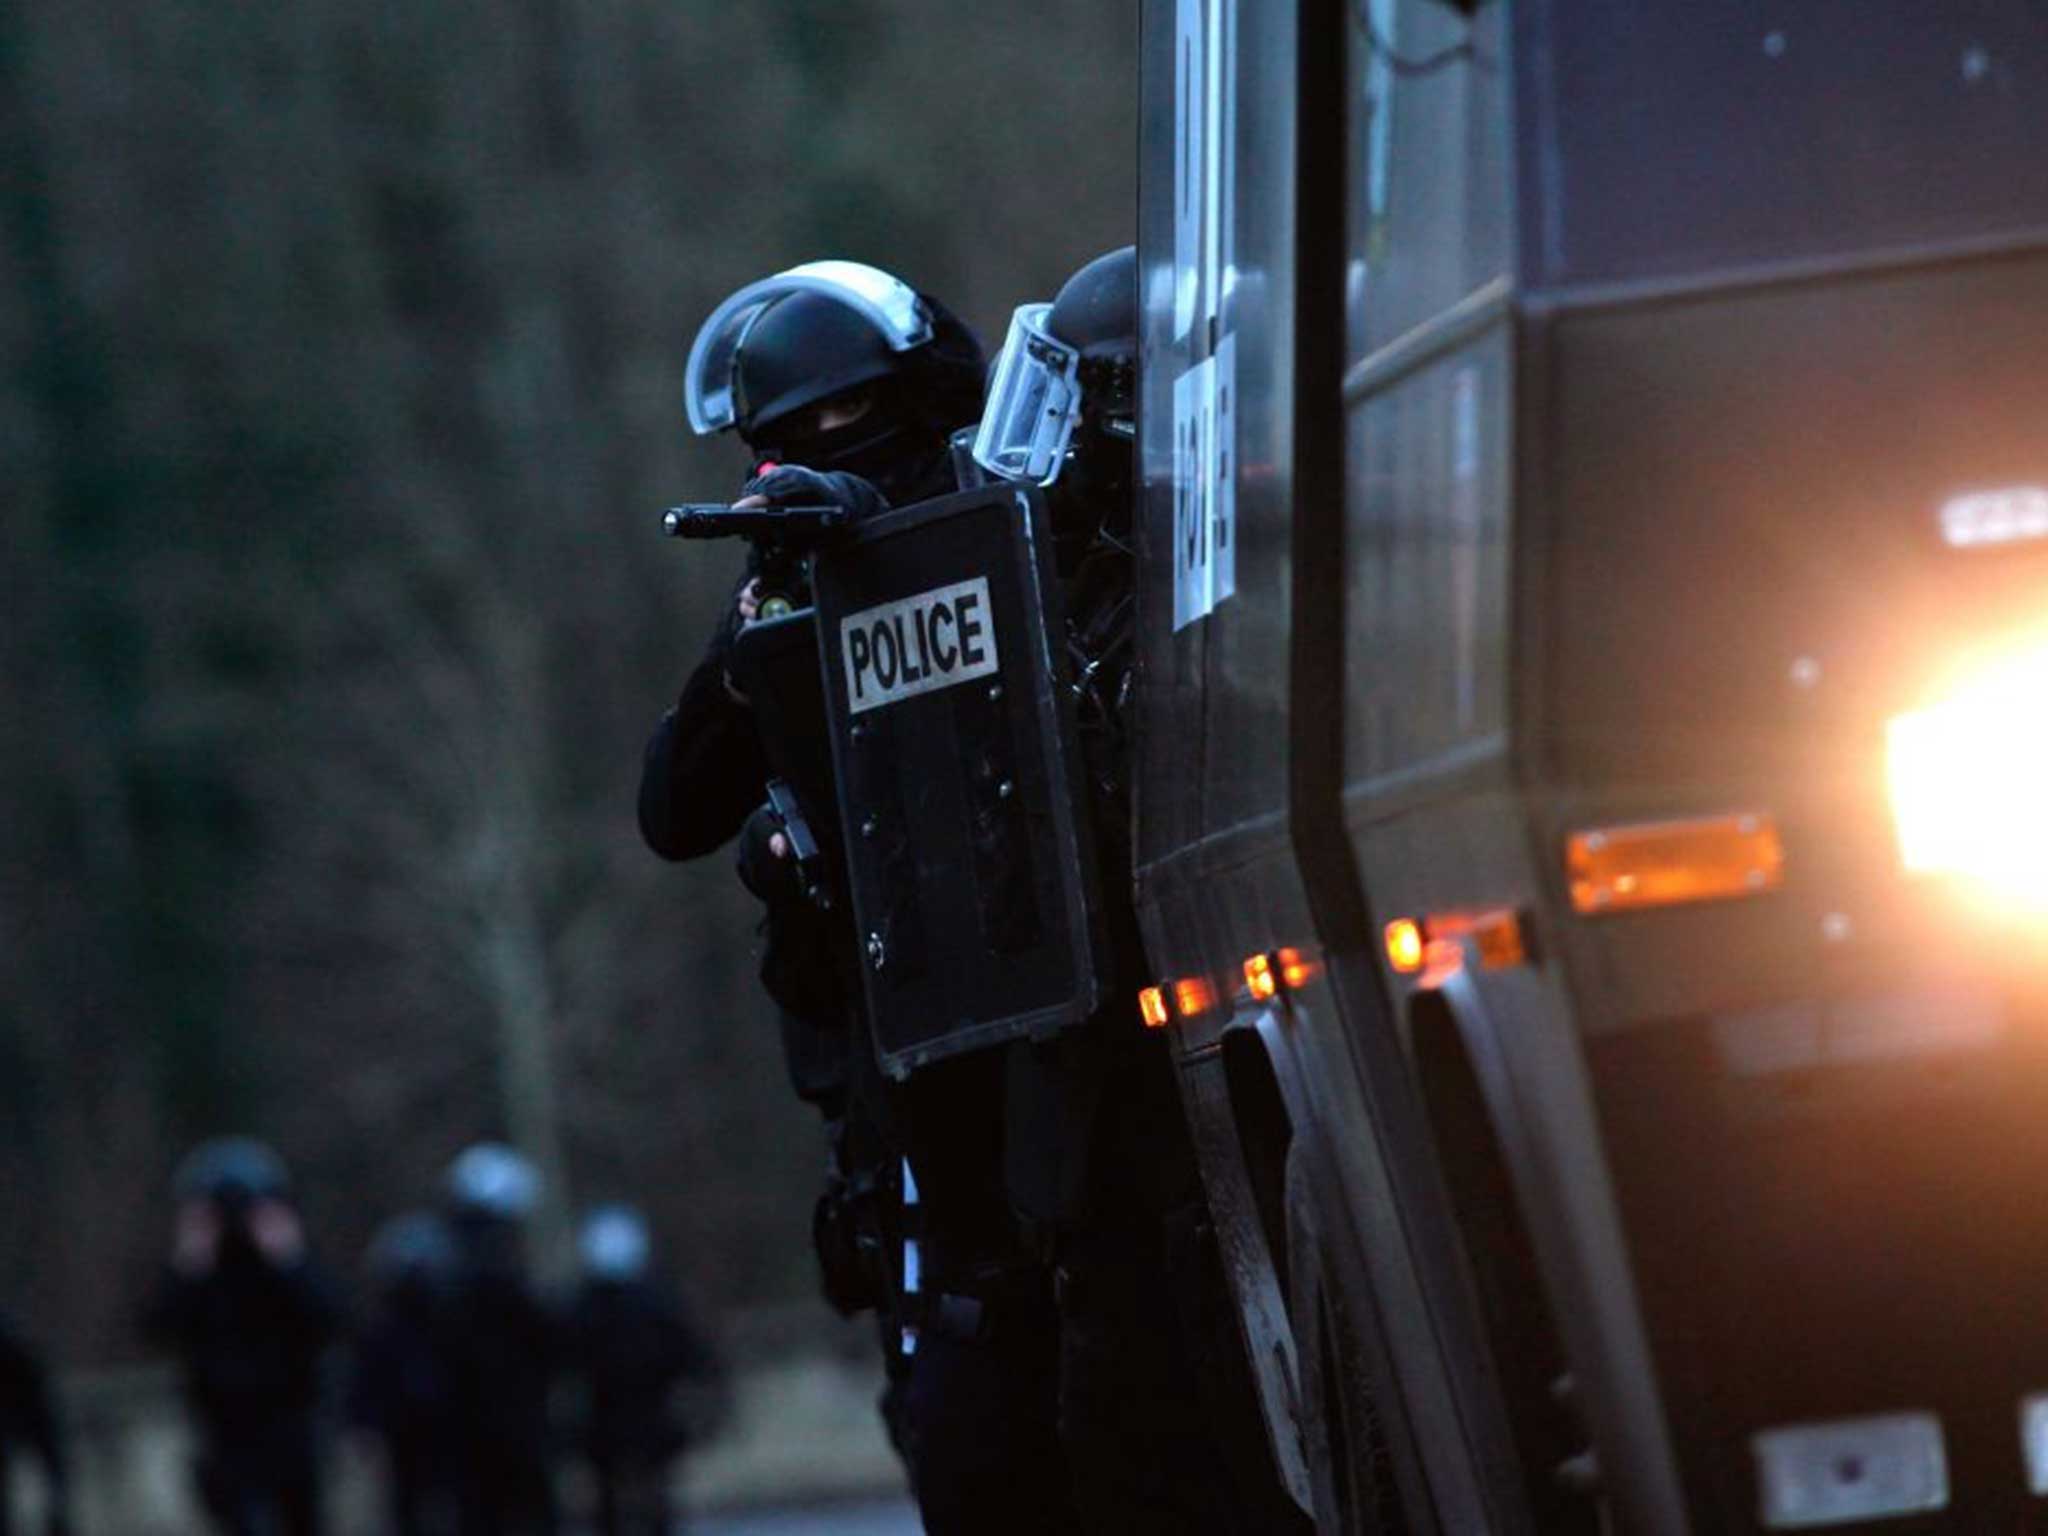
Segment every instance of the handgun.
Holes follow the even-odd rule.
[[[851,520],[848,509],[836,506],[770,506],[738,508],[714,502],[673,506],[664,513],[663,527],[668,536],[686,539],[748,538],[756,551],[756,574],[760,582],[759,616],[774,619],[809,604],[808,561],[812,552]]]
[[[771,778],[766,785],[769,811],[787,840],[789,853],[803,891],[819,908],[828,909],[832,906],[830,890],[825,878],[825,860],[794,789],[786,781]]]

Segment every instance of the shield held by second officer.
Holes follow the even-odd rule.
[[[1035,493],[1008,485],[936,499],[871,518],[816,558],[813,583],[852,899],[877,1050],[884,1068],[899,1078],[928,1062],[1023,1035],[1046,1036],[1089,1017],[1099,998],[1095,876],[1071,716],[1050,637],[1061,631],[1043,508]]]

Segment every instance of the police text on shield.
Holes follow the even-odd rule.
[[[856,713],[997,672],[998,664],[986,577],[978,577],[854,613],[840,620],[840,639],[850,713]]]

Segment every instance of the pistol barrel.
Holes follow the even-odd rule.
[[[842,526],[849,516],[845,508],[834,506],[758,507],[738,508],[718,503],[690,503],[669,508],[663,515],[663,529],[667,536],[688,539],[707,539],[731,537],[785,537],[802,529],[824,532]]]

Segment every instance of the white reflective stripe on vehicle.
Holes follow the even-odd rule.
[[[1235,496],[1236,484],[1235,337],[1228,333],[1221,338],[1213,355],[1185,371],[1174,382],[1173,531],[1174,592],[1173,625],[1175,632],[1204,617],[1235,594]]]
[[[1751,1446],[1757,1464],[1760,1523],[1769,1530],[1803,1529],[1942,1510],[1949,1503],[1949,1479],[1939,1418],[1927,1412],[1904,1412],[1780,1427],[1752,1435]]]

